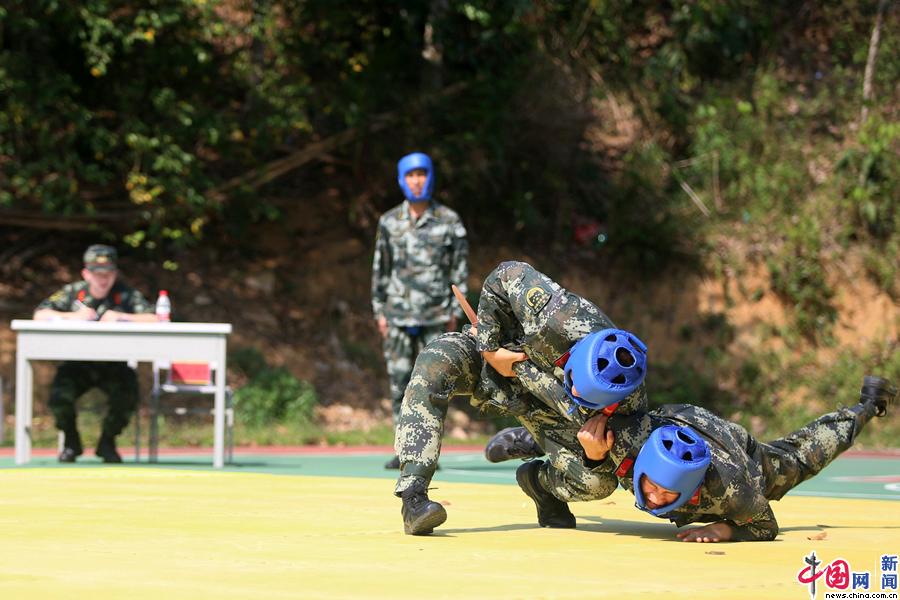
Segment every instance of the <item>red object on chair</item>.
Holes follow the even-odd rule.
[[[170,365],[169,383],[177,384],[200,385],[210,385],[212,381],[211,376],[211,370],[208,362],[172,362]]]

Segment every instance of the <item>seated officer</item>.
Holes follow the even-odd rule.
[[[59,455],[59,462],[74,462],[83,451],[76,421],[76,400],[90,388],[99,387],[108,397],[109,406],[95,454],[109,464],[123,462],[116,448],[115,438],[127,424],[137,405],[139,396],[136,373],[124,363],[102,362],[64,362],[58,369],[51,387],[49,406],[54,415],[57,428],[65,434],[64,448]],[[129,321],[156,322],[153,305],[140,293],[118,279],[116,249],[105,245],[91,245],[84,254],[84,267],[81,272],[83,280],[66,285],[39,304],[33,315],[34,320]]]

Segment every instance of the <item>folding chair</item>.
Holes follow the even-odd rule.
[[[215,408],[192,408],[185,403],[169,407],[162,407],[161,398],[162,394],[179,394],[186,399],[186,395],[214,395],[216,391],[215,380],[216,363],[196,362],[153,362],[153,386],[151,391],[150,412],[149,462],[157,462],[158,450],[158,418],[160,414],[176,415],[199,414],[215,415]],[[225,461],[231,464],[233,457],[233,428],[234,422],[233,393],[230,387],[225,387],[225,419],[226,427],[225,440],[226,452]],[[166,371],[165,379],[161,378],[161,371]]]

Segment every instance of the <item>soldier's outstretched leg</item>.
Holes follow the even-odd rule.
[[[139,396],[137,377],[135,371],[123,363],[106,363],[98,370],[101,380],[98,386],[105,392],[108,398],[108,410],[104,419],[100,438],[95,451],[97,456],[107,463],[121,463],[122,459],[117,449],[115,439],[127,425],[135,411],[138,404]]]
[[[83,452],[81,440],[77,427],[77,420],[76,401],[82,394],[95,385],[90,371],[91,363],[66,362],[59,366],[52,382],[49,400],[49,409],[54,415],[56,427],[64,433],[64,446],[58,457],[60,462],[74,462]]]
[[[506,428],[495,434],[489,441],[485,448],[485,458],[492,463],[497,463],[515,459],[525,459],[538,458],[545,455],[543,449],[535,442],[534,438],[526,428],[520,426]]]
[[[872,417],[886,415],[887,407],[896,401],[897,390],[890,382],[883,378],[867,376],[864,380],[859,403],[851,407],[844,407],[824,415],[792,434],[765,444],[759,444],[762,455],[761,463],[766,476],[767,485],[766,498],[772,500],[780,499],[792,488],[815,475],[853,444],[861,430]]]
[[[538,522],[541,527],[558,528],[575,528],[576,521],[567,504],[557,498],[540,484],[539,472],[545,463],[539,460],[525,462],[517,469],[516,476],[517,483],[524,493],[533,500],[537,508]]]
[[[455,332],[444,334],[426,346],[417,358],[402,405],[394,447],[400,459],[400,475],[395,490],[395,495],[401,497],[406,490],[416,488],[421,491],[427,489],[435,471],[440,453],[445,418],[451,397],[471,395],[475,388],[483,360],[476,349],[476,341],[469,335]],[[404,511],[404,520],[407,527],[405,514],[409,511]]]

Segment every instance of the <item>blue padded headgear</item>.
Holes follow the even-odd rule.
[[[407,200],[411,202],[421,202],[430,200],[432,195],[434,184],[434,175],[432,162],[429,156],[420,152],[415,152],[402,157],[397,165],[398,173],[398,181],[402,191]],[[405,181],[405,174],[415,169],[424,169],[427,173],[426,178],[426,182],[421,196],[416,197],[408,187]]]
[[[633,484],[637,507],[656,516],[661,516],[683,505],[690,500],[702,483],[711,458],[707,443],[688,426],[665,425],[654,430],[641,449],[634,464],[633,475]],[[645,499],[640,486],[640,480],[644,474],[656,484],[672,491],[677,491],[680,495],[674,502],[656,509],[647,509]]]
[[[573,402],[586,408],[597,410],[618,403],[640,386],[646,374],[646,345],[632,333],[618,329],[605,329],[586,336],[573,346],[568,359],[564,366],[564,387],[567,394]],[[572,390],[573,384],[577,390],[578,396],[573,395]]]

